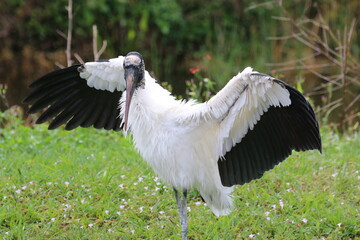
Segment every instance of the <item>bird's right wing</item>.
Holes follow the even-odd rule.
[[[29,87],[34,89],[24,100],[25,103],[32,104],[28,112],[34,113],[45,110],[36,122],[38,124],[51,120],[49,129],[54,129],[65,123],[65,129],[70,130],[79,126],[84,127],[94,126],[96,128],[104,128],[108,130],[112,129],[116,131],[121,130],[121,125],[119,101],[126,86],[124,78],[123,63],[123,56],[109,60],[96,62],[89,62],[82,65],[76,65],[62,69],[57,70],[42,77],[31,83]]]

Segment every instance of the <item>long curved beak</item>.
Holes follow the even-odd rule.
[[[138,77],[138,71],[132,68],[129,68],[125,70],[126,89],[126,94],[125,111],[124,130],[127,131],[128,121],[129,111],[130,105],[136,86],[134,83]]]

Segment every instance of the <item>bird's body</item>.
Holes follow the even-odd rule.
[[[178,189],[186,189],[197,188],[200,192],[202,196],[217,216],[228,212],[228,208],[232,205],[229,195],[231,188],[222,186],[217,167],[218,156],[216,156],[216,151],[220,126],[217,121],[213,120],[204,122],[196,115],[192,116],[203,105],[192,102],[187,102],[176,100],[169,93],[169,92],[156,83],[149,75],[146,75],[146,87],[152,90],[139,89],[134,95],[130,109],[129,122],[129,129],[133,137],[135,146],[139,151],[144,160],[148,162],[155,172],[167,183]],[[121,109],[124,109],[125,99],[122,99],[122,104]]]
[[[169,91],[163,88],[145,70],[141,54],[133,52],[125,56],[102,62],[92,62],[55,71],[35,81],[30,87],[36,88],[24,101],[33,105],[28,112],[33,113],[50,106],[40,117],[37,122],[41,123],[54,118],[49,126],[50,130],[66,123],[65,128],[69,130],[81,126],[118,130],[122,129],[132,134],[135,146],[143,158],[164,181],[173,186],[180,211],[183,235],[184,240],[187,232],[186,203],[186,189],[196,188],[215,215],[227,215],[231,210],[232,205],[231,194],[233,185],[242,184],[257,178],[290,155],[293,149],[299,151],[314,149],[321,150],[321,141],[317,122],[311,106],[299,92],[283,82],[264,74],[254,72],[251,68],[247,68],[230,80],[226,86],[207,102],[201,103],[190,101],[176,100]],[[177,189],[183,191],[183,199],[179,197]]]

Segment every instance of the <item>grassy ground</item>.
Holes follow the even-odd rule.
[[[162,183],[132,148],[131,140],[123,137],[118,133],[100,131],[93,129],[79,129],[69,132],[62,130],[48,131],[45,126],[37,126],[33,129],[17,125],[0,130],[0,236],[4,239],[180,239],[180,229],[176,205],[171,187]],[[360,134],[340,137],[328,131],[323,131],[323,155],[316,152],[295,153],[284,162],[269,172],[261,179],[236,188],[234,195],[236,209],[228,216],[216,218],[201,200],[195,191],[189,193],[189,238],[195,239],[360,239]]]

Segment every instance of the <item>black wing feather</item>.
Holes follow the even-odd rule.
[[[321,152],[321,140],[319,130],[319,126],[313,110],[302,94],[282,81],[276,80],[290,92],[291,105],[286,107],[270,107],[261,117],[252,130],[249,130],[242,140],[238,143],[222,158],[218,159],[218,168],[223,186],[232,186],[238,184],[242,184],[261,177],[265,171],[272,169],[274,166],[287,158],[291,154],[292,150],[301,151],[317,149]]]
[[[116,131],[121,130],[120,108],[117,106],[123,92],[117,91],[111,92],[103,90],[98,90],[87,85],[86,80],[80,77],[78,69],[81,65],[75,65],[62,69],[56,70],[38,79],[29,85],[29,87],[35,89],[24,99],[24,103],[33,104],[27,113],[35,113],[40,111],[46,109],[41,115],[37,121],[38,124],[51,120],[49,129],[54,129],[66,123],[65,129],[70,130],[79,126],[84,127],[92,126],[99,128],[112,129]]]

